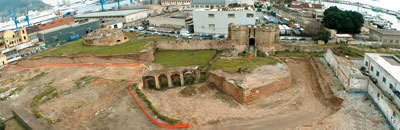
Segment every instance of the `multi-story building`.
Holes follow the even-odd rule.
[[[256,13],[254,9],[252,8],[239,7],[235,8],[227,8],[215,9],[217,8],[211,9],[198,9],[193,11],[194,32],[200,34],[228,34],[228,26],[231,22],[232,23],[236,25],[255,25],[256,23]]]
[[[399,107],[400,103],[400,59],[394,55],[388,54],[366,53],[364,57],[364,62],[366,69],[366,70],[372,78],[376,79],[378,87],[386,93],[386,96],[389,98]]]
[[[380,42],[382,45],[383,46],[396,47],[400,47],[400,31],[394,30],[383,29],[379,29],[374,27],[370,27],[370,39],[373,40]]]
[[[16,31],[8,30],[2,33],[0,33],[0,44],[3,44],[5,48],[10,48],[14,47],[18,45],[29,41],[28,33],[27,33],[25,28],[21,28]]]
[[[172,5],[190,5],[192,2],[192,0],[161,0],[161,5],[167,6]]]
[[[38,32],[38,36],[40,41],[45,43],[46,46],[56,46],[59,44],[78,39],[87,34],[95,30],[100,29],[100,22],[97,20],[82,20],[82,21],[70,24],[63,25],[45,30]]]
[[[252,6],[254,5],[254,0],[193,0],[192,4],[191,5],[192,8],[212,8],[223,7],[227,7],[231,4],[247,5]]]

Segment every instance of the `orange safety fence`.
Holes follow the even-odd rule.
[[[152,122],[166,129],[175,129],[188,128],[190,127],[189,123],[181,124],[177,124],[171,125],[162,123],[156,120],[150,116],[150,115],[140,103],[139,101],[132,91],[131,87],[132,85],[133,80],[135,79],[139,72],[140,72],[141,68],[139,65],[140,64],[52,64],[48,65],[44,65],[28,66],[10,66],[7,68],[14,69],[23,69],[30,68],[49,67],[60,67],[79,66],[138,66],[138,69],[137,69],[135,74],[129,82],[129,91],[131,95],[144,112]]]

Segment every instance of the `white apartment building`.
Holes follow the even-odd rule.
[[[236,3],[236,4],[245,5],[253,6],[254,4],[254,0],[193,0],[192,4],[191,2],[191,7],[194,8],[209,8],[224,7],[228,7],[228,5]]]
[[[393,55],[389,54],[388,54],[366,53],[364,57],[364,64],[366,67],[366,69],[371,77],[376,79],[377,81],[378,86],[387,94],[388,98],[391,98],[394,103],[399,107],[400,103],[400,59]]]
[[[256,11],[251,8],[246,9],[242,7],[241,8],[237,8],[215,9],[198,9],[193,11],[194,32],[198,34],[228,34],[228,25],[231,23],[238,25],[255,25],[256,21]]]

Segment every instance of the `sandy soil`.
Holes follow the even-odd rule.
[[[382,126],[382,128],[388,128],[382,117],[379,117],[376,110],[365,108],[363,113],[353,109],[354,112],[363,116],[354,116],[348,108],[346,111],[347,105],[356,102],[362,102],[359,104],[367,104],[371,103],[363,100],[352,99],[345,96],[339,96],[346,99],[342,105],[343,99],[337,97],[332,89],[338,89],[337,91],[341,92],[339,82],[333,76],[329,69],[319,60],[293,59],[283,59],[290,69],[293,79],[292,86],[287,89],[280,91],[269,96],[263,97],[248,105],[244,105],[237,103],[211,86],[205,84],[189,87],[184,87],[163,91],[145,90],[146,94],[160,112],[183,121],[191,123],[192,129],[286,129],[307,128],[324,129],[328,128],[353,129],[361,127],[356,123],[373,122],[369,125],[362,126],[362,128],[380,128],[377,126]],[[337,126],[337,120],[348,121],[354,124]],[[359,109],[366,105],[358,105]]]
[[[4,85],[0,87],[19,86],[23,86],[24,89],[9,100],[4,101],[0,101],[2,105],[1,109],[21,108],[31,113],[30,105],[34,96],[46,90],[46,85],[54,86],[57,90],[58,96],[40,105],[39,112],[45,117],[55,121],[55,125],[60,126],[65,129],[160,129],[160,127],[152,123],[134,101],[128,91],[128,82],[133,76],[138,68],[137,66],[123,66],[125,67],[108,66],[104,67],[100,66],[93,66],[89,67],[61,67],[26,69],[5,69],[1,70],[2,76],[0,80]],[[26,59],[15,64],[19,66],[28,65],[59,64],[92,63],[116,63],[133,64],[138,62],[131,60],[125,60],[121,58],[111,59],[98,59],[94,57],[76,58],[42,58],[36,60]],[[74,89],[76,86],[75,82],[86,76],[97,77],[84,85],[79,89]],[[34,81],[26,81],[29,79],[43,72],[48,73],[39,79]]]

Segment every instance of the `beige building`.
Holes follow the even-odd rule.
[[[7,65],[7,59],[5,55],[1,54],[0,55],[0,67],[2,67],[6,65]]]
[[[3,44],[5,48],[11,48],[18,45],[29,41],[28,35],[25,28],[21,28],[23,29],[20,29],[15,32],[11,30],[8,30],[2,33],[1,32],[0,39],[0,44]]]
[[[395,30],[379,29],[374,27],[370,27],[370,35],[369,35],[371,40],[374,40],[382,43],[382,46],[396,47],[400,47],[400,31]]]

